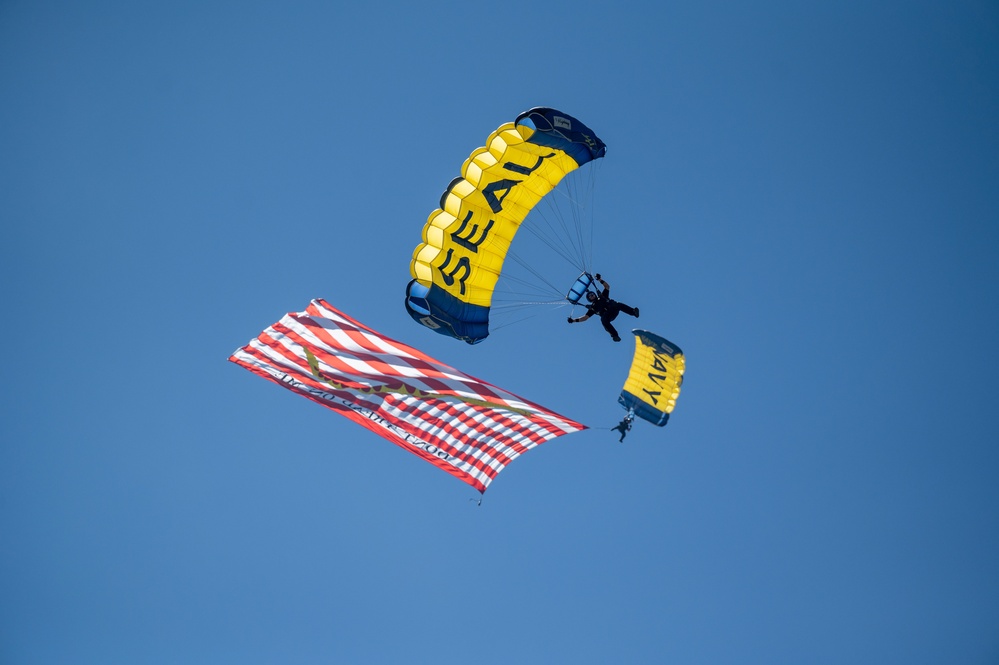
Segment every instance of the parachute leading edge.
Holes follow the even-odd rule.
[[[606,145],[585,125],[571,116],[550,108],[538,107],[520,114],[514,122],[504,124],[489,136],[486,146],[476,149],[463,164],[460,177],[453,180],[442,195],[439,208],[430,215],[423,229],[422,243],[416,247],[411,264],[412,280],[407,288],[406,308],[414,320],[440,333],[474,344],[488,336],[488,321],[493,291],[512,240],[528,212],[569,173],[585,163],[604,156]]]
[[[681,349],[661,336],[644,330],[633,330],[636,340],[636,347],[633,362],[618,402],[631,413],[658,426],[665,426],[676,404],[685,369],[685,359]]]

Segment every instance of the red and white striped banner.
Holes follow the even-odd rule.
[[[522,453],[558,436],[583,430],[585,426],[439,362],[413,348],[383,336],[317,298],[303,313],[289,313],[228,359],[257,374],[336,411],[455,476],[482,492],[505,466]]]

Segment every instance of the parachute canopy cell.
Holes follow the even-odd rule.
[[[323,300],[313,300],[304,312],[289,313],[230,356],[229,360],[271,381],[339,413],[449,473],[482,492],[509,462],[528,450],[564,434],[581,431],[585,426],[440,362],[411,347],[385,337],[332,307]]]
[[[460,177],[453,180],[442,195],[439,208],[431,213],[423,229],[422,242],[415,249],[411,263],[412,280],[407,287],[406,308],[414,320],[442,334],[474,344],[487,337],[492,294],[513,238],[529,211],[571,171],[606,154],[605,144],[582,122],[555,109],[539,107],[520,114],[513,123],[505,123],[489,136],[485,146],[475,150],[463,164]]]
[[[636,348],[629,374],[618,400],[620,405],[637,416],[659,426],[664,426],[675,407],[679,395],[685,369],[685,361],[683,353],[679,347],[660,336],[644,330],[632,330],[636,340]]]

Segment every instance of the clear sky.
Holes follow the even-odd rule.
[[[999,353],[999,6],[993,1],[586,3],[84,2],[1,0],[0,5],[0,269],[6,356],[0,424],[0,663],[502,663],[848,664],[999,663]],[[679,344],[688,356],[685,386],[667,428],[638,423],[623,444],[612,431],[633,343],[613,344],[595,321],[568,327],[564,307],[500,329],[474,348],[434,334],[408,319],[402,298],[420,229],[464,159],[498,125],[539,104],[561,109],[590,125],[609,146],[594,188],[594,264],[624,301],[642,308],[641,325]],[[473,489],[347,420],[226,362],[230,352],[314,297],[432,356],[593,427],[533,449],[501,472],[477,507]],[[555,269],[528,238],[519,236],[526,257]]]

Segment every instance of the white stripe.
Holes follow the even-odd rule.
[[[450,453],[451,459],[440,460],[487,487],[491,481],[489,474],[495,475],[520,454],[515,447],[528,450],[561,434],[579,431],[580,427],[571,425],[560,416],[524,402],[513,394],[458,371],[350,321],[336,311],[312,301],[322,317],[307,313],[289,314],[261,334],[273,339],[267,344],[256,338],[232,354],[232,359],[270,377],[285,387],[295,388],[322,402],[326,396],[340,395],[360,409],[361,418],[367,410],[384,420],[371,419],[371,423],[400,439],[416,453],[420,442]],[[305,349],[314,351],[324,376],[335,382],[353,382],[376,388],[403,378],[406,386],[440,397],[439,401],[392,392],[372,393],[332,386],[324,388],[325,381],[312,375]],[[332,367],[320,356],[335,357],[344,367]],[[495,407],[464,403],[461,399],[495,403]],[[533,417],[507,410],[504,406],[529,412]],[[319,326],[328,340],[321,339],[314,331]],[[427,364],[427,371],[416,368],[413,363]],[[548,431],[542,423],[553,425],[558,431]],[[298,382],[289,384],[285,376]]]

